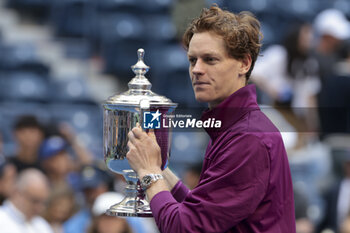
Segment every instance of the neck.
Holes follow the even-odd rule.
[[[246,86],[246,82],[244,78],[244,83],[242,78],[242,82],[234,88],[232,92],[227,96],[226,97],[226,98],[218,100],[208,103],[208,108],[211,109],[215,108],[217,106],[227,98],[240,89]]]

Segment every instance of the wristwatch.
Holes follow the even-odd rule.
[[[160,174],[148,174],[144,176],[143,177],[140,181],[141,188],[144,190],[145,190],[151,186],[151,184],[155,182],[160,179],[164,179],[164,177]]]

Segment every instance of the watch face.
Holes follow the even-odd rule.
[[[147,175],[145,176],[144,176],[142,180],[143,182],[146,186],[150,185],[152,181],[152,177],[148,175]]]

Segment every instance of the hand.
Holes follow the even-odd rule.
[[[72,126],[65,122],[64,122],[60,124],[59,123],[59,128],[58,128],[60,133],[68,143],[73,144],[76,140],[76,134]]]
[[[139,178],[141,178],[145,175],[151,173],[161,173],[161,166],[162,162],[161,155],[161,151],[156,139],[155,135],[153,131],[151,131],[147,134],[148,133],[142,131],[141,127],[136,127],[131,130],[128,135],[129,139],[128,145],[129,147],[129,151],[126,156],[132,169],[138,174]]]

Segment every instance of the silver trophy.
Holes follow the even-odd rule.
[[[171,138],[170,128],[162,128],[160,124],[163,114],[168,115],[173,113],[177,105],[167,98],[156,94],[150,90],[152,85],[144,75],[150,68],[143,62],[144,53],[144,49],[138,49],[137,53],[138,57],[137,63],[131,67],[136,76],[128,83],[129,90],[121,94],[109,97],[103,105],[104,109],[104,133],[103,137],[104,151],[104,159],[107,166],[111,171],[121,174],[125,177],[127,184],[125,192],[126,197],[120,202],[110,207],[106,212],[107,215],[116,216],[152,217],[152,213],[144,192],[140,186],[140,182],[136,173],[130,166],[126,157],[128,150],[128,133],[139,123],[145,131],[148,128],[153,128],[158,143],[161,149],[162,163],[162,169],[166,168],[170,152]]]

